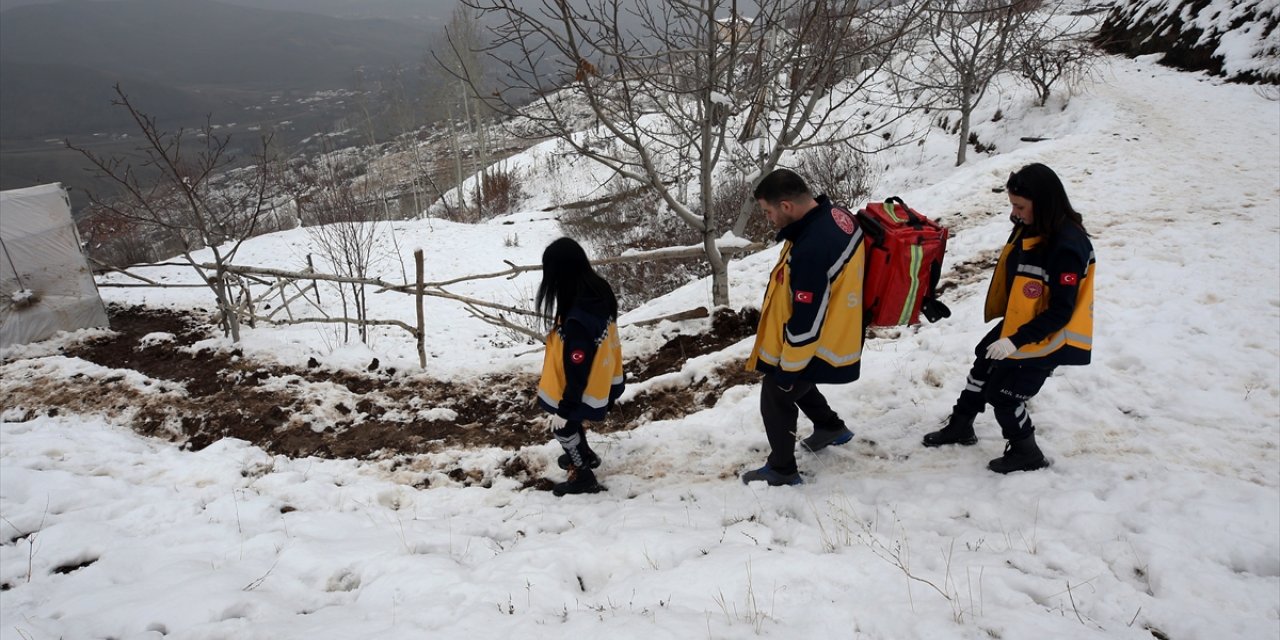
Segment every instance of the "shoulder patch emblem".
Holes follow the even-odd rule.
[[[1078,284],[1079,276],[1075,273],[1062,273],[1060,276],[1060,284],[1070,286],[1074,286]]]
[[[802,303],[812,303],[814,296],[812,292],[805,291],[801,291],[797,290],[795,293],[795,301]]]
[[[1029,282],[1024,285],[1022,291],[1024,296],[1030,299],[1036,299],[1042,296],[1044,288],[1042,283],[1038,282]]]
[[[850,235],[853,234],[855,224],[850,213],[842,208],[837,208],[833,207],[831,211],[832,217],[837,226],[845,233]]]
[[[570,354],[570,360],[575,364],[582,364],[585,360],[585,351],[581,349],[574,349]]]

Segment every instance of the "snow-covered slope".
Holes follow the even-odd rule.
[[[0,638],[746,638],[1178,638],[1274,638],[1280,631],[1280,130],[1280,106],[1248,88],[1161,68],[1148,59],[1109,59],[1084,93],[1042,111],[1016,90],[1002,94],[1003,118],[978,128],[1001,152],[950,170],[951,140],[933,139],[899,157],[880,185],[955,228],[949,265],[990,256],[1007,235],[1006,201],[992,189],[1022,163],[1042,161],[1058,170],[1093,236],[1098,258],[1095,364],[1058,371],[1031,405],[1052,469],[998,477],[983,467],[1003,447],[991,418],[980,418],[977,447],[925,451],[918,439],[949,411],[978,338],[985,274],[951,274],[951,320],[869,342],[859,383],[827,389],[833,404],[859,435],[850,446],[799,457],[807,485],[784,488],[745,487],[735,477],[764,458],[756,387],[734,387],[704,412],[597,439],[607,493],[562,499],[500,479],[491,488],[459,487],[438,473],[426,491],[403,482],[412,466],[497,467],[509,457],[499,450],[452,451],[397,465],[274,457],[238,441],[224,441],[192,454],[91,417],[41,416],[0,426]],[[556,232],[546,213],[528,212],[478,227],[405,222],[402,247],[426,246],[431,279],[533,261]],[[526,347],[492,345],[460,314],[433,305],[433,371],[454,374],[494,367],[532,368],[538,356]],[[248,331],[247,351],[293,361],[318,352],[332,364],[363,363],[371,352],[411,363],[411,345],[384,335],[370,351],[326,348],[315,329]],[[630,323],[706,304],[708,283],[699,281],[623,317],[623,338],[632,352],[651,347],[655,337]],[[757,303],[775,249],[735,263],[733,306]],[[244,262],[284,260],[304,241],[297,231],[245,244]],[[200,300],[140,290],[104,290],[115,301],[186,305]],[[682,376],[689,380],[747,351],[744,343],[693,361]],[[466,293],[489,296],[537,282],[526,278],[476,285]],[[410,303],[379,295],[379,313],[411,313]],[[551,443],[522,453],[554,467]],[[0,367],[4,377],[25,375],[23,360]]]

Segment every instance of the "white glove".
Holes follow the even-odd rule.
[[[551,431],[555,431],[564,428],[568,420],[558,415],[553,414],[548,417],[547,423],[548,427]]]
[[[1013,354],[1018,349],[1009,338],[1003,338],[989,345],[986,352],[986,358],[992,360],[1002,360]]]

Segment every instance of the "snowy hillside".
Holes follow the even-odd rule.
[[[1210,71],[1232,79],[1275,83],[1280,77],[1280,35],[1276,30],[1280,23],[1280,3],[1275,0],[1119,0],[1109,12],[1100,31],[1098,42],[1116,53],[1127,52],[1133,55],[1160,52],[1162,62],[1178,68]]]
[[[1027,91],[1007,86],[980,108],[976,136],[999,150],[952,169],[954,140],[940,135],[897,153],[880,178],[879,193],[900,196],[954,229],[945,276],[951,319],[869,341],[860,382],[824,390],[858,437],[849,446],[798,456],[806,485],[781,488],[745,487],[736,476],[767,455],[756,384],[731,385],[705,410],[593,437],[607,493],[558,499],[506,474],[515,459],[535,475],[560,478],[553,441],[519,448],[463,447],[373,461],[285,457],[231,438],[193,452],[134,433],[117,418],[5,405],[0,433],[0,638],[743,638],[1276,638],[1280,630],[1280,105],[1250,88],[1160,67],[1151,59],[1108,58],[1080,94],[1040,109]],[[979,337],[987,267],[1009,231],[1003,183],[1010,170],[1041,161],[1058,171],[1092,235],[1098,262],[1095,358],[1090,367],[1060,369],[1031,404],[1041,445],[1056,464],[1045,471],[998,476],[984,467],[1004,446],[991,416],[980,417],[978,446],[926,451],[919,439],[949,413]],[[374,357],[401,370],[395,380],[530,374],[542,356],[445,302],[429,302],[430,361],[423,375],[404,332],[379,332],[371,347],[340,346],[332,329],[247,329],[242,357],[287,365],[362,368]],[[429,280],[534,263],[558,228],[536,194],[521,212],[476,227],[433,221],[397,223],[401,252],[425,248]],[[174,385],[57,353],[85,335],[5,353],[0,390],[9,399],[38,387],[129,385],[141,397],[184,393]],[[622,317],[624,352],[630,359],[651,354],[675,332],[697,333],[706,320],[646,327],[637,322],[708,304],[710,284],[698,281]],[[749,338],[630,387],[624,403],[695,384],[747,355]],[[251,239],[238,257],[242,263],[298,269],[308,249],[304,230]],[[777,248],[732,263],[732,307],[757,305]],[[210,304],[202,290],[103,289],[109,302],[187,309]],[[536,274],[460,285],[456,292],[503,302],[531,298]],[[412,318],[412,298],[387,292],[370,296],[375,317]],[[595,184],[564,168],[553,189],[589,189]],[[193,276],[173,267],[147,276],[180,282]],[[538,167],[539,147],[514,162]],[[418,409],[429,412],[443,398],[423,397]],[[400,264],[379,267],[398,281]],[[200,345],[230,352],[224,340]]]

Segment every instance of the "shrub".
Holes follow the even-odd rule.
[[[851,207],[856,208],[859,202],[866,198],[874,186],[876,179],[866,154],[845,146],[824,146],[807,151],[802,155],[799,170],[807,179],[815,193],[825,194],[834,202],[844,203]]]

